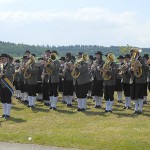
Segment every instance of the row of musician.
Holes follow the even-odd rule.
[[[6,77],[13,83],[16,89],[16,94],[17,98],[21,98],[23,101],[28,103],[28,107],[34,108],[36,99],[43,99],[46,105],[50,105],[49,109],[57,110],[58,92],[62,92],[62,102],[67,103],[68,108],[72,106],[72,100],[75,92],[77,98],[78,106],[77,111],[86,111],[87,96],[93,96],[95,103],[95,108],[102,108],[102,101],[103,95],[106,102],[106,107],[105,112],[112,112],[112,108],[114,100],[114,92],[116,89],[118,96],[118,102],[122,102],[122,89],[125,97],[125,104],[124,109],[130,109],[131,100],[134,100],[135,104],[135,109],[134,113],[138,114],[142,113],[142,108],[145,97],[145,101],[147,97],[147,87],[150,77],[150,63],[148,54],[145,54],[142,58],[140,55],[140,50],[136,48],[133,48],[130,53],[123,56],[122,55],[118,57],[118,63],[115,62],[115,56],[110,52],[106,54],[106,58],[105,62],[102,58],[103,55],[101,51],[96,51],[94,60],[93,57],[81,52],[78,53],[76,62],[73,58],[72,54],[68,52],[65,57],[58,58],[58,53],[54,51],[47,50],[43,56],[36,62],[34,55],[31,54],[30,51],[26,51],[21,63],[19,60],[11,61],[10,57],[6,54],[1,54],[0,59],[1,72],[0,74],[1,80],[1,84],[0,93],[3,109],[3,117],[10,117],[10,112],[12,100],[11,101],[12,94],[10,88],[2,81]]]

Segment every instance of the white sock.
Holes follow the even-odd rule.
[[[131,103],[131,98],[130,97],[126,97],[128,98],[128,105],[126,106],[130,107]]]
[[[53,100],[54,98],[54,106],[56,109],[57,105],[58,97],[54,97]]]
[[[32,106],[32,96],[28,96],[29,106]]]
[[[21,100],[24,101],[24,97],[25,97],[23,92],[22,95]]]
[[[139,104],[139,108],[142,113],[143,102],[143,99],[140,99],[138,100]]]
[[[18,91],[20,90],[16,90],[15,93],[16,97],[18,97],[19,93]]]
[[[68,102],[68,104],[72,104],[72,96],[67,96]]]
[[[98,103],[98,96],[94,96],[95,104],[97,107]]]
[[[10,112],[12,104],[6,104],[7,106],[7,110],[6,115],[9,115],[10,117]]]
[[[138,111],[138,100],[136,100],[134,101],[135,105],[135,111]]]
[[[67,102],[67,96],[63,96],[63,101],[66,102]]]
[[[122,100],[122,92],[118,91],[117,93],[118,97],[118,100]]]
[[[26,92],[24,92],[24,100],[28,100],[29,102],[28,97],[28,93]]]
[[[48,97],[50,98],[51,107],[54,107],[54,97],[52,96]]]
[[[3,114],[6,115],[7,113],[7,107],[6,103],[2,103],[3,110]]]
[[[38,93],[37,95],[37,99],[42,100],[43,99],[42,94],[43,93]]]
[[[110,105],[109,110],[112,110],[113,102],[115,101],[110,101]]]
[[[110,101],[106,101],[106,109],[108,112],[108,109],[109,111]]]
[[[87,98],[85,98],[81,100],[82,104],[82,108],[86,109]]]
[[[125,107],[129,106],[128,105],[128,97],[125,97]]]
[[[80,108],[81,110],[82,106],[82,99],[78,98],[77,100],[78,104],[78,108]]]
[[[73,97],[74,101],[76,97],[76,93],[74,92],[73,92]]]
[[[98,99],[98,105],[102,106],[102,97],[99,96]]]
[[[36,96],[32,96],[32,106],[35,106],[36,98]]]
[[[147,101],[147,96],[144,96],[144,101]]]

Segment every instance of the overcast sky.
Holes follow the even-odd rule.
[[[150,47],[150,0],[0,0],[0,41],[6,41],[17,43],[21,43],[33,45],[47,45],[47,44],[56,46],[61,45],[74,45],[78,44],[87,45],[96,45],[109,46],[113,45],[120,46],[124,46],[128,44],[132,46],[145,47]]]

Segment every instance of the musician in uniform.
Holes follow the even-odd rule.
[[[73,83],[75,87],[75,90],[78,103],[78,107],[77,111],[85,111],[86,109],[86,105],[87,99],[88,87],[87,89],[88,84],[90,81],[88,69],[87,58],[87,54],[82,54],[82,58],[81,58],[78,60],[77,61],[74,65],[74,69],[73,69],[72,73],[74,80],[73,78]]]
[[[102,59],[102,55],[103,55],[101,51],[98,51],[95,53],[96,59],[93,63],[91,67],[91,69],[94,73],[93,74],[94,81],[93,79],[92,94],[93,97],[94,95],[95,104],[95,108],[101,108],[102,106],[103,90],[103,81],[104,81],[101,73],[100,70],[103,66],[104,62]]]
[[[125,63],[124,62],[124,67],[121,69],[124,69],[119,71],[123,72],[121,74],[122,78],[122,82],[123,88],[125,99],[125,104],[123,108],[124,109],[130,109],[131,101],[130,86],[130,76],[131,78],[130,70],[131,66],[130,61],[131,57],[130,54],[126,54],[124,57]]]
[[[146,77],[145,76],[145,70],[147,73],[148,69],[148,68],[143,59],[140,55],[140,50],[136,48],[135,48],[131,50],[131,77],[130,81],[131,85],[131,99],[134,100],[135,104],[135,109],[134,113],[137,114],[141,114],[142,112],[143,103],[144,97],[144,85],[147,81]]]
[[[28,89],[28,100],[29,102],[28,107],[33,108],[35,107],[36,97],[36,92],[37,76],[37,67],[35,63],[35,57],[33,55],[29,55],[28,58],[28,62],[26,63],[26,67],[24,67],[28,69],[25,69],[24,73],[24,77],[26,80],[27,85]]]
[[[72,106],[73,92],[73,78],[71,74],[72,70],[73,70],[73,66],[72,57],[71,53],[67,52],[69,53],[66,53],[66,57],[65,58],[66,62],[64,66],[63,73],[64,77],[63,88],[63,94],[65,100],[66,98],[67,103],[67,107],[71,107]]]
[[[105,55],[107,59],[106,60],[104,64],[102,70],[101,68],[102,75],[104,79],[104,98],[106,101],[106,108],[105,112],[112,112],[112,108],[114,100],[114,93],[116,82],[116,78],[117,66],[114,62],[115,60],[115,56],[111,53],[110,52]]]
[[[121,55],[117,58],[118,60],[119,61],[117,65],[118,67],[118,71],[116,75],[116,82],[115,91],[117,91],[118,101],[118,103],[122,103],[122,94],[123,96],[122,91],[123,90],[122,87],[121,79],[122,79],[120,75],[119,74],[120,71],[119,68],[122,68],[120,67],[124,65],[124,57]]]
[[[58,94],[59,78],[60,64],[59,60],[57,60],[58,53],[56,52],[58,51],[52,51],[50,56],[52,60],[52,62],[48,65],[50,66],[48,66],[52,73],[51,73],[49,81],[50,91],[50,100],[51,104],[50,109],[56,110],[57,108]]]
[[[2,59],[1,70],[0,78],[1,80],[1,86],[0,90],[1,96],[1,100],[3,109],[3,113],[2,117],[8,118],[9,116],[10,118],[10,112],[12,104],[13,87],[14,86],[11,86],[13,82],[13,78],[12,73],[13,75],[15,71],[14,66],[9,63],[9,59],[7,54],[1,54],[1,61]]]

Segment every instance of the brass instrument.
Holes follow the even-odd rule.
[[[71,72],[71,76],[72,75],[74,79],[77,79],[80,75],[80,71],[79,73],[78,69],[81,65],[81,62],[84,62],[82,61],[87,62],[88,58],[88,55],[85,53],[83,53],[82,56],[83,57],[78,60],[77,61],[74,65],[73,71]]]
[[[102,75],[104,79],[105,80],[109,80],[111,77],[111,75],[107,72],[111,71],[112,67],[111,69],[111,63],[114,62],[115,58],[114,54],[110,53],[108,54],[106,59],[107,59],[102,68],[104,71],[103,70]]]
[[[134,76],[139,77],[143,76],[142,75],[142,66],[141,68],[142,65],[138,59],[137,61],[138,55],[136,55],[140,52],[142,52],[138,49],[133,49],[132,53],[131,62],[131,69],[133,70]]]
[[[22,69],[25,80],[26,79],[30,78],[31,74],[28,73],[28,70],[30,66],[34,63],[35,63],[35,57],[31,55],[30,54],[29,59],[25,65]]]
[[[45,70],[46,74],[51,75],[52,74],[52,70],[48,67],[56,60],[57,57],[57,54],[53,53],[51,53],[49,58],[47,60],[46,67],[45,65]]]
[[[125,61],[120,67],[119,69],[118,67],[118,75],[121,76],[125,73],[127,68],[128,68],[128,65]]]
[[[148,67],[150,68],[150,59],[148,59],[147,62]]]

